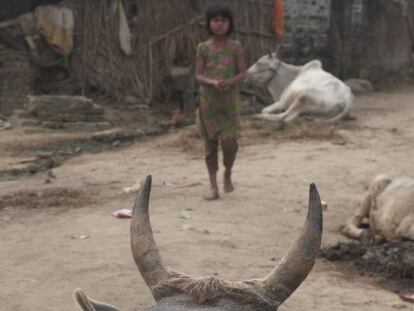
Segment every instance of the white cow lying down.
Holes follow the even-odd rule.
[[[329,118],[328,122],[335,122],[347,116],[350,112],[353,101],[353,96],[349,87],[340,80],[322,69],[322,63],[318,60],[314,60],[309,62],[303,66],[295,66],[287,64],[281,61],[273,53],[262,57],[253,65],[247,71],[247,77],[246,81],[261,86],[266,86],[272,96],[275,103],[263,109],[261,114],[257,117],[270,120],[279,120],[287,122],[292,121],[300,115],[305,114],[322,115]]]
[[[405,177],[398,177],[394,178],[384,175],[378,175],[371,184],[365,195],[361,205],[356,212],[343,228],[342,232],[347,236],[353,238],[361,238],[368,232],[378,240],[383,240],[392,241],[404,239],[414,240],[414,179]],[[368,219],[369,229],[361,227],[363,224],[364,219]]]

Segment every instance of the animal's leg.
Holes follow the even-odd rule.
[[[278,115],[279,116],[281,120],[287,123],[292,121],[298,117],[302,112],[306,110],[306,107],[307,101],[305,96],[297,96],[294,100],[293,102],[285,112]]]
[[[414,214],[408,214],[401,222],[396,231],[397,235],[402,238],[408,239],[414,241]]]
[[[278,112],[284,110],[284,109],[283,105],[281,101],[278,101],[273,104],[266,107],[262,109],[262,114],[270,114]]]
[[[364,218],[368,218],[370,213],[371,205],[371,193],[367,192],[362,203],[355,214],[351,218],[342,229],[342,233],[350,238],[354,238],[359,239],[369,231],[360,227]]]
[[[324,122],[331,124],[335,123],[340,120],[345,118],[345,117],[349,116],[351,108],[352,102],[346,102],[339,106],[343,107],[342,111],[340,112],[334,117]]]

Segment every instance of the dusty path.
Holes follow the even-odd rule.
[[[345,122],[328,135],[321,128],[314,139],[304,132],[301,139],[286,139],[286,133],[271,135],[258,134],[257,124],[245,121],[245,134],[234,174],[236,191],[215,202],[204,202],[201,198],[207,184],[202,156],[189,129],[142,142],[124,149],[77,157],[52,170],[55,177],[46,185],[47,172],[17,180],[0,183],[0,198],[8,194],[7,208],[0,209],[0,310],[75,310],[70,295],[74,288],[81,287],[94,298],[106,300],[126,310],[141,310],[154,302],[138,273],[131,256],[129,242],[129,221],[112,218],[111,212],[120,208],[130,208],[135,194],[121,194],[123,187],[131,186],[147,174],[153,174],[154,184],[150,203],[152,222],[157,242],[165,262],[175,269],[195,276],[216,274],[234,280],[262,277],[276,264],[296,236],[305,216],[309,183],[315,181],[323,198],[330,206],[325,215],[323,245],[340,241],[339,227],[353,212],[369,182],[378,173],[414,175],[414,106],[414,86],[405,85],[389,91],[357,98],[354,113],[358,120]],[[381,289],[373,279],[344,274],[333,264],[318,258],[316,266],[304,283],[280,309],[294,311],[305,310],[344,310],[378,311],[399,309],[414,310],[414,304],[403,304],[395,294]],[[46,202],[51,208],[24,208],[16,198],[24,198],[25,206],[40,206]],[[6,159],[19,158],[8,149]],[[33,191],[42,192],[43,196],[35,196]],[[2,138],[12,132],[1,132]]]

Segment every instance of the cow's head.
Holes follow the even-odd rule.
[[[281,65],[281,61],[277,58],[275,53],[270,53],[263,56],[254,64],[247,70],[246,75],[246,82],[254,84],[260,86],[266,87],[273,78],[279,69]]]
[[[303,228],[298,238],[278,265],[262,279],[236,282],[232,282],[211,277],[194,279],[186,275],[171,271],[164,266],[154,239],[150,223],[148,210],[151,185],[151,177],[148,175],[135,202],[130,228],[132,253],[139,270],[144,280],[149,287],[157,304],[157,305],[145,310],[160,311],[208,310],[215,311],[237,311],[275,310],[290,296],[306,277],[311,270],[320,248],[322,229],[322,215],[320,199],[316,188],[313,184],[310,186],[309,205],[307,217]],[[115,307],[88,298],[81,290],[77,289],[74,294],[75,300],[83,311],[107,311],[120,310]]]

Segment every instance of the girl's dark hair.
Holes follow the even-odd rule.
[[[227,36],[234,32],[234,27],[233,14],[231,10],[231,9],[224,5],[220,4],[210,7],[206,12],[206,25],[209,35],[213,35],[213,33],[210,27],[210,21],[215,17],[219,16],[229,20],[229,28],[226,34]]]

